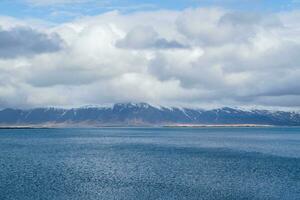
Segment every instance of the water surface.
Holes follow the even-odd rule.
[[[55,200],[124,199],[210,199],[300,199],[300,128],[278,127],[280,128],[114,128],[92,129],[52,129],[0,130],[0,200],[27,200],[32,199]]]

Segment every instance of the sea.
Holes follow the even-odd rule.
[[[157,200],[233,200],[238,199],[277,200],[300,200],[300,128],[294,127],[256,127],[232,128],[228,127],[190,128],[173,128],[105,128],[83,129],[0,129],[0,200],[124,200]]]

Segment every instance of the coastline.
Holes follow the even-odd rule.
[[[167,125],[163,127],[176,128],[206,128],[213,127],[211,128],[218,127],[222,128],[225,127],[233,127],[231,128],[238,127],[236,128],[241,127],[274,127],[274,125],[270,125],[256,124],[177,124],[173,125]]]
[[[38,127],[32,126],[0,126],[0,130],[3,129],[49,129],[53,127],[44,127],[36,126]]]
[[[0,126],[0,130],[3,129],[40,129],[71,128],[145,128],[143,127],[152,128],[239,128],[246,127],[250,128],[261,127],[277,127],[273,125],[251,124],[144,124],[146,125],[141,124],[121,125],[122,124],[110,125],[91,125],[76,124],[78,125],[72,124],[52,124],[50,125],[15,125],[17,126],[12,125],[8,125]]]

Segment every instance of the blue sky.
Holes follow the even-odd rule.
[[[289,10],[298,9],[300,6],[300,1],[294,0],[215,0],[166,0],[162,1],[158,0],[118,0],[120,1],[112,0],[82,0],[82,3],[71,3],[76,1],[66,0],[10,0],[2,0],[0,3],[0,11],[1,15],[10,16],[18,18],[36,18],[56,22],[61,22],[68,21],[80,16],[95,15],[112,10],[118,10],[122,12],[131,12],[141,10],[156,10],[160,9],[181,10],[192,7],[207,7],[216,6],[223,7],[235,10],[265,12],[275,12],[285,10]],[[57,3],[60,2],[67,2],[69,3]],[[45,2],[43,3],[35,3],[37,2]]]

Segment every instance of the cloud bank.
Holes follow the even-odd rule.
[[[153,11],[124,14],[117,12],[110,12],[91,17],[85,17],[66,23],[47,28],[30,25],[20,28],[17,21],[15,27],[0,30],[0,107],[80,106],[90,104],[106,104],[125,101],[146,102],[163,105],[194,106],[264,106],[300,108],[300,55],[300,37],[299,20],[300,14],[296,11],[268,14],[242,13],[219,8],[199,8],[180,11]],[[4,26],[5,20],[0,21],[0,26]]]

